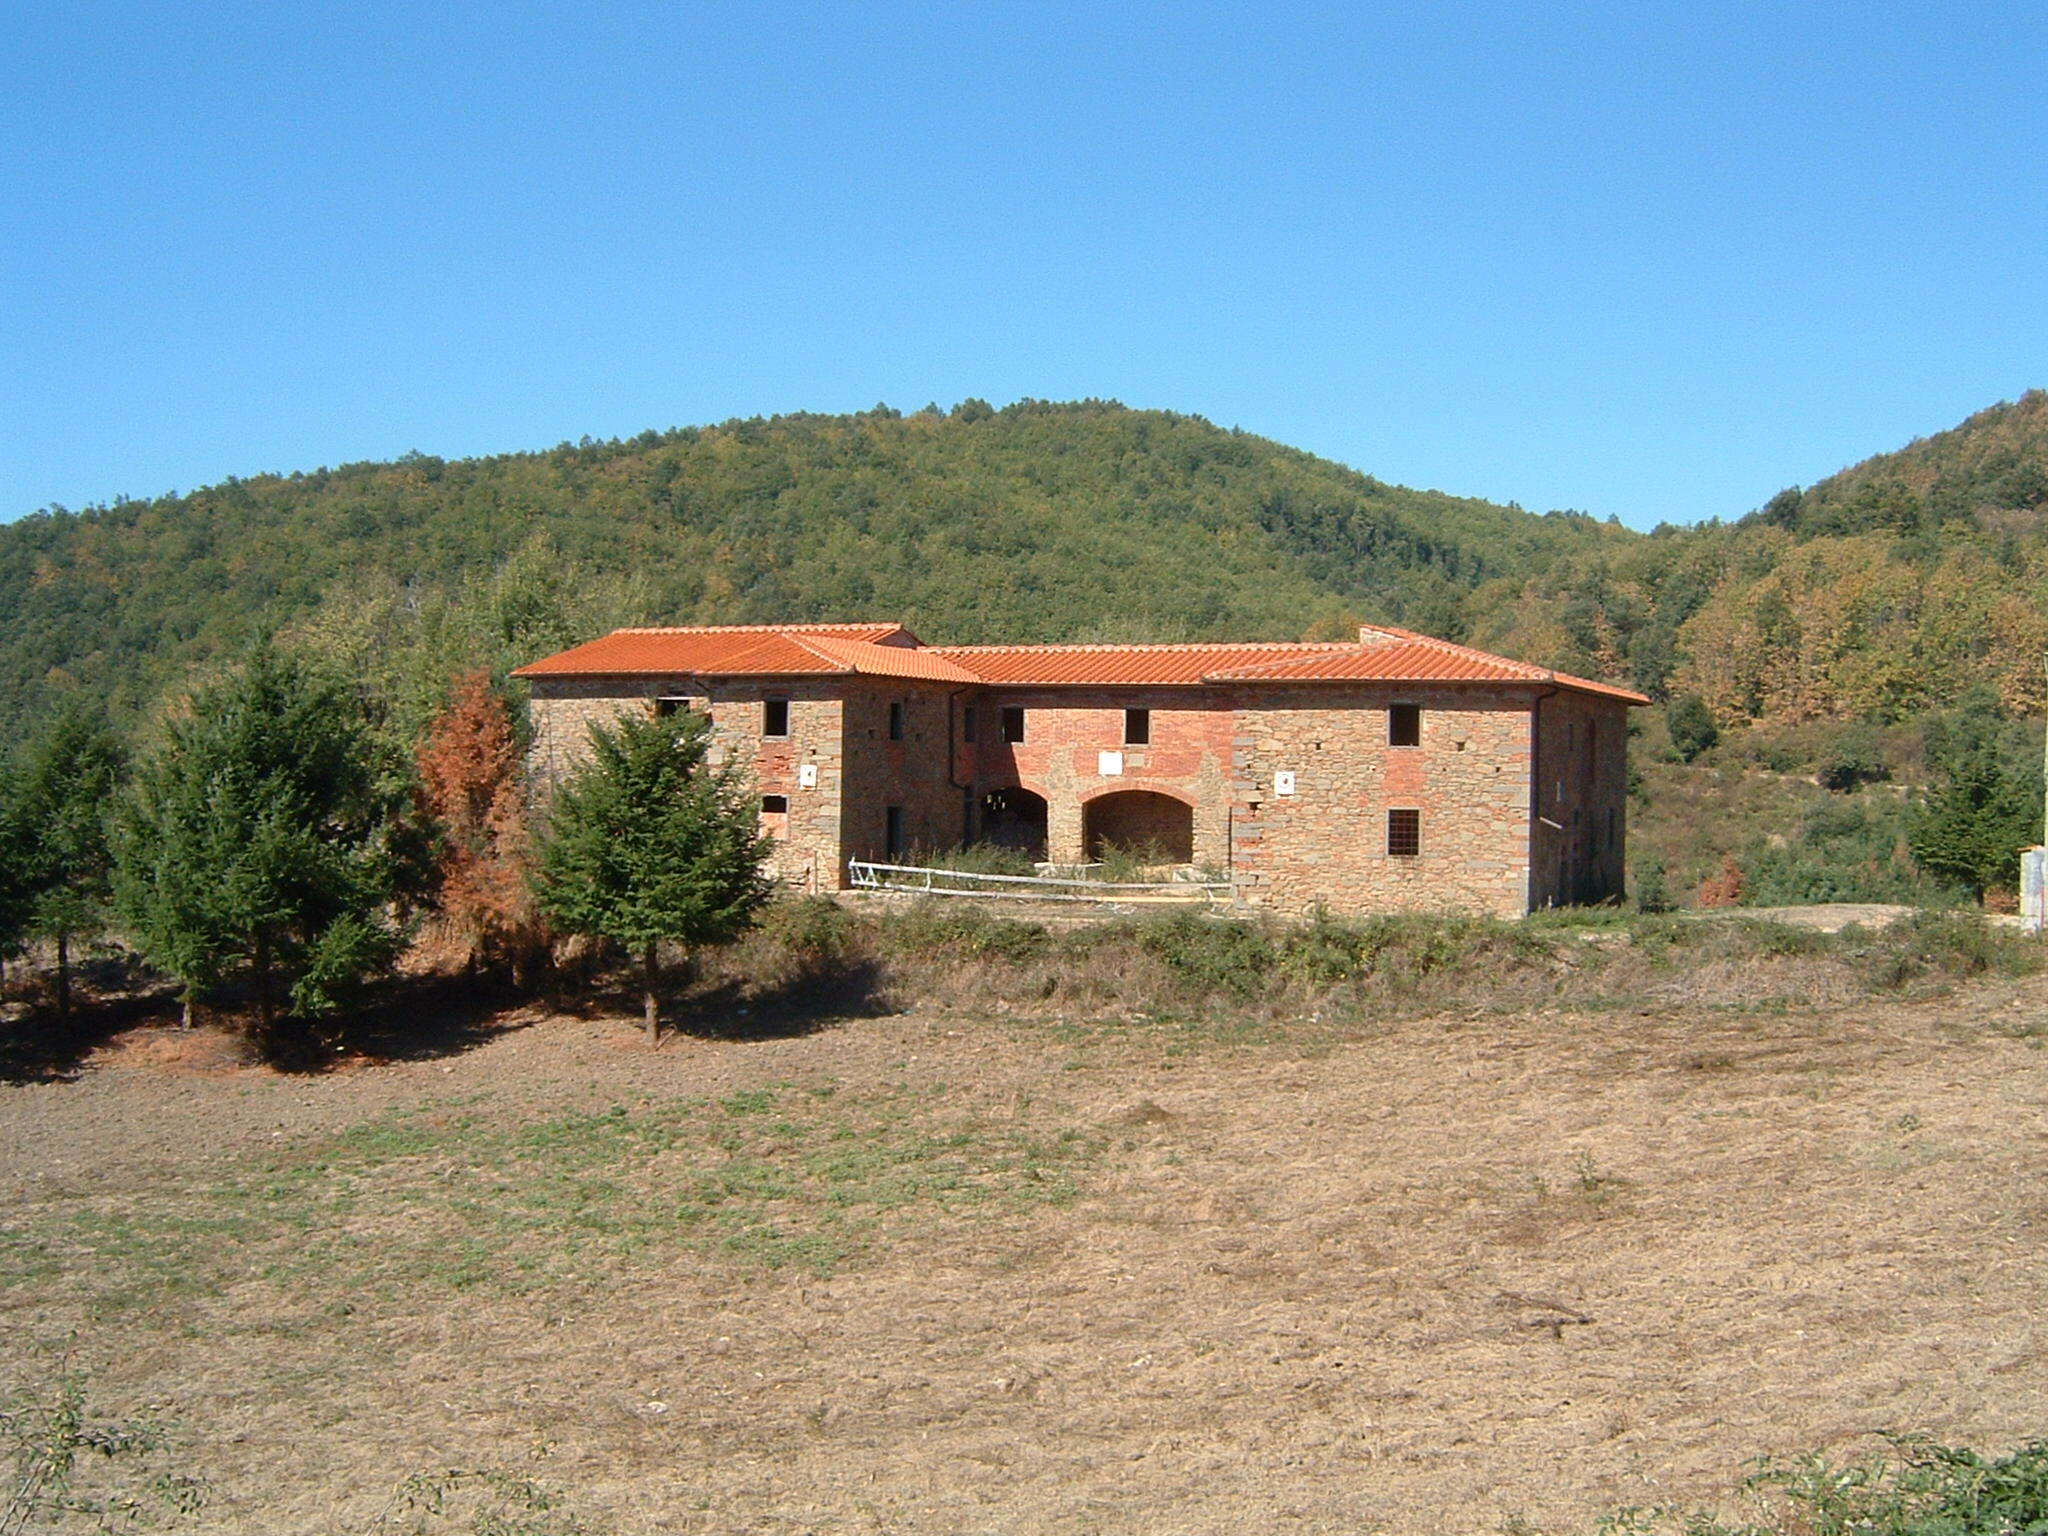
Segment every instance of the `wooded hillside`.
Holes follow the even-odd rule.
[[[1336,637],[1364,618],[1455,631],[1467,596],[1488,579],[1523,579],[1561,556],[1628,542],[1620,527],[1394,487],[1288,447],[1190,417],[1096,402],[1016,405],[998,412],[973,400],[947,412],[777,417],[468,461],[424,457],[228,482],[180,496],[32,516],[0,529],[0,712],[15,716],[43,690],[102,693],[124,714],[267,628],[314,621],[345,598],[434,604],[500,579],[509,561],[597,622],[703,623],[879,617],[906,620],[929,641]]]
[[[185,495],[34,515],[0,528],[0,714],[17,721],[62,693],[95,695],[126,716],[266,631],[310,627],[369,663],[380,627],[461,606],[498,660],[610,623],[901,617],[931,641],[1334,637],[1361,620],[1385,619],[1666,695],[1698,694],[1722,722],[1905,721],[1981,683],[2010,715],[2040,709],[2048,631],[2048,396],[2034,391],[1937,435],[1778,497],[1740,521],[1639,534],[1574,513],[1547,514],[1392,486],[1299,451],[1193,417],[1092,402],[759,419],[461,462],[424,457],[230,481]]]
[[[1467,604],[1474,643],[1596,674],[1622,672],[1654,693],[1698,694],[1724,725],[1750,720],[1787,725],[1832,718],[1898,723],[1950,702],[1972,687],[1989,688],[2007,714],[2037,713],[2044,699],[2041,657],[2048,642],[2048,394],[2033,392],[1977,414],[1954,429],[1860,463],[1805,490],[1786,490],[1740,522],[1658,531],[1571,553],[1531,580],[1485,583]]]

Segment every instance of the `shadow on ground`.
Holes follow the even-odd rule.
[[[399,1062],[426,1061],[463,1054],[554,1012],[585,1019],[638,1018],[641,998],[617,976],[571,971],[525,989],[485,976],[403,976],[374,983],[331,1019],[283,1021],[258,1041],[250,998],[232,990],[211,998],[204,1011],[205,1024],[238,1026],[266,1065],[293,1074],[323,1074],[352,1056]],[[715,975],[663,997],[663,1031],[725,1041],[797,1039],[849,1019],[875,1017],[895,1011],[884,994],[879,967],[868,960],[816,959],[766,983],[742,976]],[[39,983],[15,987],[16,999],[0,1017],[0,1083],[53,1082],[75,1079],[88,1058],[125,1032],[148,1026],[175,1027],[179,1015],[176,989],[130,962],[108,959],[79,967],[70,1019],[60,1021]]]
[[[883,990],[880,966],[867,959],[816,959],[787,976],[765,986],[730,977],[711,980],[664,1005],[664,1026],[696,1038],[735,1041],[798,1038],[850,1019],[878,1017],[896,1011]]]
[[[261,1054],[266,1063],[283,1072],[316,1073],[332,1069],[343,1057],[358,1056],[397,1062],[426,1061],[463,1054],[535,1021],[534,994],[491,976],[398,976],[372,985],[332,1017],[307,1023],[288,1021],[277,1026]]]
[[[12,998],[0,1020],[0,1082],[17,1083],[69,1081],[77,1076],[85,1060],[120,1033],[149,1024],[175,1020],[177,1009],[174,989],[126,958],[89,958],[73,968],[73,1005],[67,1019],[58,1018],[47,977],[9,987]]]

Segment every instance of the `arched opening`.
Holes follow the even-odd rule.
[[[1042,796],[1021,787],[1008,787],[988,792],[981,801],[980,835],[983,842],[1022,852],[1035,861],[1044,861],[1047,855],[1047,802]]]
[[[1088,801],[1084,807],[1084,841],[1088,859],[1101,860],[1104,848],[1111,846],[1127,854],[1135,853],[1160,863],[1187,863],[1193,860],[1193,810],[1189,804],[1171,796],[1149,791],[1117,791]]]

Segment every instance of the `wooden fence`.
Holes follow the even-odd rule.
[[[1144,882],[1113,882],[1089,878],[1085,873],[1064,876],[988,874],[937,867],[906,866],[855,860],[848,865],[853,889],[937,896],[977,897],[982,899],[1105,904],[1206,904],[1230,900],[1232,888],[1228,881],[1177,880]]]

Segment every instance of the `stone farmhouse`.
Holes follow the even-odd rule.
[[[879,623],[624,629],[518,669],[532,694],[535,767],[544,780],[558,779],[587,747],[589,725],[626,709],[706,711],[714,729],[714,756],[748,768],[782,878],[805,891],[845,889],[850,860],[908,863],[920,852],[980,841],[1008,844],[1055,863],[1082,863],[1106,845],[1158,845],[1171,860],[1226,870],[1241,900],[1288,914],[1458,908],[1502,915],[1621,896],[1624,876],[1627,710],[1644,696],[1403,630],[1374,625],[1350,642],[1144,645],[925,646],[902,625]]]

